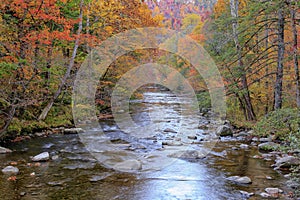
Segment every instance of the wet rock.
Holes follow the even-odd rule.
[[[262,142],[272,142],[272,137],[267,137],[269,138],[260,138],[259,141]]]
[[[46,183],[51,186],[63,186],[65,182],[66,181],[54,181]]]
[[[261,195],[260,196],[264,198],[267,198],[272,196],[267,193],[263,192],[259,194]]]
[[[75,134],[84,132],[85,131],[81,128],[67,128],[69,129],[64,129],[63,132],[65,134]]]
[[[110,173],[104,173],[101,175],[97,175],[93,176],[90,178],[89,179],[90,182],[97,182],[103,180],[111,175]]]
[[[26,194],[26,192],[20,192],[20,196],[25,196]]]
[[[249,147],[250,146],[246,144],[242,144],[241,143],[240,148],[244,149],[248,149]]]
[[[249,198],[255,194],[252,192],[251,193],[244,191],[240,191],[240,193],[241,193],[243,197],[248,198]]]
[[[242,177],[238,176],[230,176],[232,177],[228,177],[227,179],[233,182],[240,184],[251,184],[252,182],[252,181],[249,177],[245,176]]]
[[[165,132],[172,133],[176,133],[178,132],[170,128],[166,128],[164,131]]]
[[[0,147],[0,154],[10,153],[13,151],[9,149],[4,147]]]
[[[37,155],[32,158],[32,161],[36,162],[47,161],[50,159],[50,156],[48,152],[44,152],[42,153]]]
[[[173,146],[179,146],[184,145],[179,141],[164,141],[163,140],[162,145]]]
[[[52,160],[56,160],[60,157],[57,155],[55,155],[51,157]]]
[[[196,140],[197,138],[197,136],[195,135],[188,135],[187,138],[192,140]]]
[[[300,159],[294,156],[284,156],[286,157],[279,158],[275,160],[276,163],[274,165],[275,167],[280,168],[289,168],[293,166],[297,166],[300,165]]]
[[[8,166],[3,169],[2,170],[3,173],[6,174],[18,174],[19,173],[19,169],[16,167],[12,166]]]
[[[172,154],[171,154],[167,156],[174,158],[191,159],[200,159],[205,158],[205,154],[199,151],[193,150],[188,150],[184,151],[178,151]]]
[[[256,137],[253,137],[252,140],[254,142],[258,142],[260,140]]]
[[[272,142],[264,142],[266,143],[262,143],[258,145],[258,147],[260,150],[271,151],[278,149],[280,146],[279,144]]]
[[[117,170],[124,171],[141,170],[142,168],[142,163],[140,161],[133,159],[131,160],[127,160],[120,163],[117,163],[113,168]]]
[[[273,197],[278,197],[279,195],[279,193],[283,193],[283,190],[282,190],[278,188],[266,188],[265,191],[266,193]]]
[[[217,135],[222,136],[232,136],[233,134],[233,132],[230,126],[226,125],[221,125],[223,126],[218,127],[216,133]]]

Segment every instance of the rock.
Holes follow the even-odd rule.
[[[266,176],[266,179],[269,180],[273,180],[273,177],[269,176]]]
[[[272,137],[267,137],[269,138],[260,138],[259,141],[262,142],[272,142]]]
[[[173,146],[179,146],[184,145],[179,141],[164,141],[163,140],[162,145]]]
[[[242,144],[241,143],[240,148],[244,149],[248,149],[249,147],[250,146],[246,144]]]
[[[205,154],[202,153],[202,152],[194,150],[187,150],[185,151],[178,151],[172,154],[168,155],[170,157],[174,158],[191,159],[200,159],[205,158]]]
[[[163,131],[166,132],[172,133],[176,133],[178,132],[170,128],[167,128]]]
[[[253,137],[252,140],[254,142],[258,142],[260,140],[256,137]]]
[[[254,134],[254,130],[250,130],[247,132],[249,135],[253,135]]]
[[[246,137],[250,136],[250,134],[244,131],[242,131],[238,133],[234,136],[239,137]]]
[[[44,152],[42,153],[37,155],[32,158],[32,161],[36,162],[47,161],[50,159],[50,156],[48,152]]]
[[[272,142],[264,142],[266,143],[262,143],[258,145],[258,147],[260,150],[271,151],[278,149],[280,146],[279,144]]]
[[[274,166],[280,168],[289,168],[293,166],[297,166],[300,165],[300,159],[296,157],[292,156],[287,156],[277,159],[276,160]]]
[[[120,163],[115,164],[113,168],[116,170],[125,171],[141,170],[142,168],[142,163],[140,161],[133,159],[131,160],[127,160]]]
[[[252,191],[251,193],[244,191],[240,191],[240,193],[241,193],[243,197],[248,198],[254,195],[254,194]]]
[[[103,180],[111,175],[110,173],[104,173],[101,175],[97,175],[93,176],[88,180],[91,182],[97,182]]]
[[[13,151],[9,149],[4,147],[0,147],[0,154],[10,153]]]
[[[57,155],[55,155],[51,157],[52,160],[56,160],[60,157]]]
[[[281,189],[277,188],[267,188],[266,187],[265,192],[272,196],[276,196],[280,193],[284,193],[283,192]]]
[[[197,138],[197,136],[195,135],[188,135],[187,138],[192,140],[196,140]]]
[[[69,129],[64,129],[63,132],[65,134],[75,134],[84,132],[85,131],[81,128],[67,128]]]
[[[3,173],[6,174],[18,174],[19,173],[19,169],[16,167],[10,166],[8,166],[3,169],[2,170]]]
[[[242,177],[238,176],[230,176],[232,177],[228,177],[227,179],[236,183],[243,184],[251,184],[252,182],[252,181],[249,177],[245,176]]]
[[[208,128],[209,127],[205,124],[201,125],[199,125],[198,128],[203,130],[207,130]]]
[[[216,131],[216,134],[220,136],[232,136],[233,134],[233,132],[230,126],[226,125],[221,125],[223,126],[218,127]]]
[[[66,181],[54,181],[46,183],[50,186],[63,186],[65,182]]]
[[[20,196],[25,196],[26,194],[26,192],[20,192]]]
[[[264,198],[267,198],[271,196],[267,193],[263,192],[259,194],[261,195],[260,196]]]

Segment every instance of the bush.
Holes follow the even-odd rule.
[[[300,124],[300,114],[298,109],[284,108],[286,109],[282,109],[271,112],[266,116],[259,121],[254,128],[255,133],[259,136],[263,136],[265,137],[271,135],[275,135],[276,138],[287,141],[291,140],[298,143],[299,146],[299,144],[297,138],[299,139],[299,133],[298,135]]]

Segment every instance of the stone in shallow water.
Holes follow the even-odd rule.
[[[172,154],[168,155],[168,157],[176,158],[189,159],[200,159],[205,158],[205,154],[199,151],[193,150],[187,150],[183,151],[178,151]]]
[[[44,152],[42,153],[37,155],[32,158],[32,161],[36,162],[47,161],[50,159],[50,156],[48,152]]]
[[[271,195],[274,196],[274,195],[278,195],[279,193],[283,193],[283,191],[281,189],[277,188],[266,188],[265,191],[266,192]]]
[[[241,191],[239,192],[243,195],[241,196],[248,198],[254,195],[254,193],[252,192],[250,193],[245,191]]]
[[[10,153],[13,151],[9,149],[7,149],[9,148],[0,147],[0,154]]]
[[[252,182],[252,181],[249,177],[245,176],[242,177],[238,176],[230,176],[232,177],[228,177],[227,179],[236,183],[241,184],[251,184]]]
[[[100,175],[95,175],[90,178],[89,179],[90,182],[95,182],[103,180],[111,175],[111,173],[107,173],[109,172],[105,173],[104,173]]]
[[[3,169],[2,170],[3,173],[6,174],[18,174],[19,173],[19,169],[16,167],[10,166],[8,166]]]
[[[176,133],[178,132],[170,128],[166,128],[164,131],[165,132]]]

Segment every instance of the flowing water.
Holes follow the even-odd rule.
[[[91,199],[108,200],[112,199],[137,200],[151,200],[160,199],[164,200],[183,199],[210,199],[214,200],[223,199],[243,199],[240,190],[256,193],[249,199],[262,199],[259,195],[267,187],[277,187],[287,191],[284,187],[286,180],[283,175],[273,170],[270,166],[273,162],[252,158],[259,153],[256,147],[244,149],[238,147],[246,141],[235,138],[224,138],[216,144],[209,154],[197,159],[182,159],[174,158],[166,165],[162,165],[170,153],[187,146],[196,149],[202,149],[208,135],[212,134],[216,126],[211,118],[198,116],[198,123],[186,116],[182,119],[180,103],[184,99],[179,99],[168,91],[149,91],[144,94],[144,99],[132,101],[130,109],[132,119],[141,126],[147,126],[152,122],[155,127],[152,132],[139,138],[135,137],[129,137],[117,128],[112,119],[101,120],[101,125],[107,136],[119,147],[123,146],[126,152],[132,152],[142,157],[156,155],[162,155],[149,160],[145,159],[141,161],[145,170],[138,170],[130,172],[122,172],[104,167],[89,152],[78,135],[70,135],[54,134],[44,138],[36,138],[7,146],[15,151],[10,154],[0,156],[0,166],[3,168],[13,162],[17,162],[17,166],[20,170],[16,181],[7,181],[8,175],[0,174],[0,199]],[[58,155],[57,159],[37,164],[30,161],[30,157],[45,151],[50,152],[51,156]],[[226,178],[233,175],[246,176],[252,178],[252,184],[246,185],[241,185],[230,182]],[[186,135],[179,135],[180,126],[185,131],[189,131],[198,137],[192,142],[186,139]],[[163,141],[181,142],[182,145],[162,145]],[[198,127],[204,124],[211,128],[204,130]],[[270,181],[267,177],[271,177]]]

